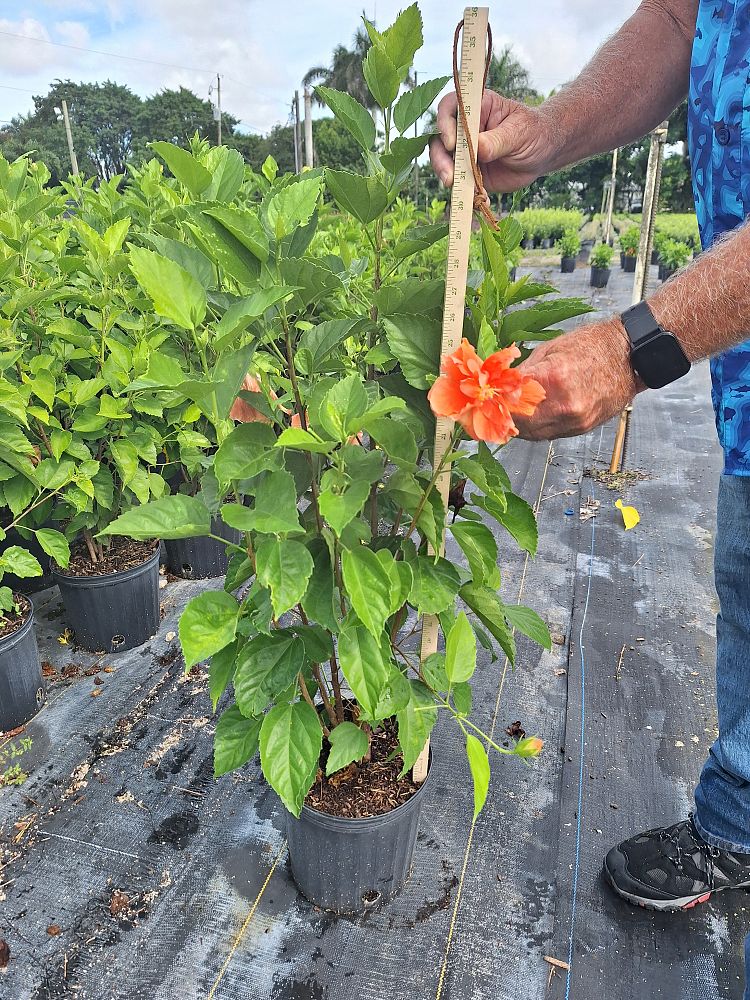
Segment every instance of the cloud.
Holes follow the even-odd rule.
[[[65,44],[81,47],[87,46],[90,42],[90,36],[86,25],[79,21],[74,21],[68,20],[64,21],[56,22],[54,26],[54,33],[55,39]]]

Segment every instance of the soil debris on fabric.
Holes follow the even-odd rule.
[[[14,593],[13,598],[16,606],[19,610],[19,613],[6,614],[5,618],[0,618],[0,639],[6,638],[18,631],[25,625],[32,611],[32,605],[29,599],[18,593]]]
[[[410,773],[398,778],[404,761],[399,750],[395,720],[386,720],[383,726],[371,735],[371,760],[354,763],[329,777],[324,776],[327,753],[325,746],[320,761],[320,767],[315,781],[305,801],[306,806],[338,817],[361,818],[385,814],[401,805],[414,795],[419,787],[412,781]]]
[[[10,961],[11,952],[10,947],[5,939],[0,939],[0,969],[6,969]]]
[[[57,571],[67,576],[84,577],[106,575],[123,571],[140,566],[152,556],[158,545],[157,541],[141,542],[126,538],[116,537],[105,551],[103,558],[96,563],[92,562],[85,545],[81,543],[73,547],[69,564],[66,569]]]
[[[651,475],[638,469],[629,469],[614,473],[604,470],[592,468],[584,468],[584,476],[590,478],[603,485],[608,489],[614,491],[621,491],[642,481],[651,479]]]

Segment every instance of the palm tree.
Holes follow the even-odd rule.
[[[513,53],[512,46],[508,43],[497,56],[493,53],[486,87],[500,93],[504,96],[522,102],[532,104],[539,103],[541,96],[531,85],[529,72],[520,62]]]
[[[302,82],[304,86],[319,84],[327,87],[346,92],[370,110],[375,109],[375,102],[365,82],[362,70],[363,61],[370,46],[369,36],[364,29],[358,28],[353,39],[353,50],[339,44],[334,48],[330,67],[319,66],[311,68],[305,75]],[[321,104],[325,103],[315,96],[316,101]]]

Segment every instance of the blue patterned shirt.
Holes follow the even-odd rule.
[[[703,248],[709,247],[718,236],[739,226],[750,210],[750,0],[700,0],[692,58],[688,107],[688,135],[696,209]],[[712,391],[719,437],[725,456],[724,473],[750,477],[750,345],[749,341],[714,358],[711,363]]]

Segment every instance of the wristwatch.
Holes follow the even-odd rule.
[[[621,318],[631,344],[631,363],[634,369],[648,388],[659,389],[679,379],[689,372],[691,365],[682,347],[674,334],[663,329],[656,321],[649,307],[644,301],[624,311]]]

